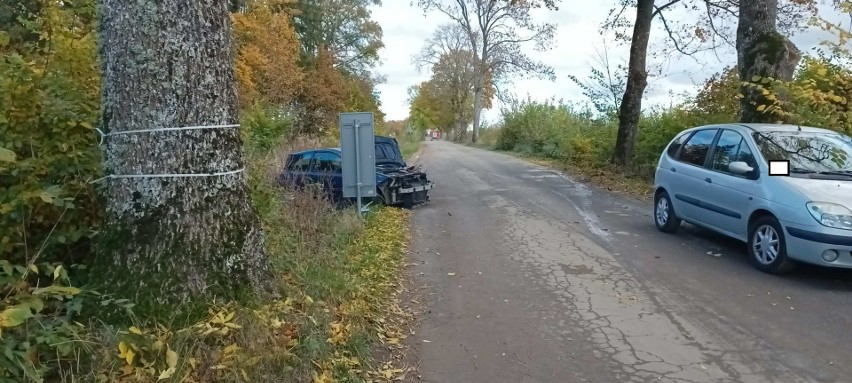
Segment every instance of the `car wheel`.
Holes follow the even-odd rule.
[[[669,195],[664,190],[656,195],[654,203],[654,218],[656,226],[660,231],[667,233],[672,233],[676,232],[682,222],[675,214]]]
[[[786,246],[784,232],[776,218],[772,216],[766,216],[756,220],[749,228],[748,253],[751,261],[756,268],[767,273],[778,274],[788,272],[793,269],[795,264],[793,260],[789,259],[786,252]]]

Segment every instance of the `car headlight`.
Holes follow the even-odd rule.
[[[806,205],[809,212],[819,223],[825,226],[839,229],[852,230],[852,210],[842,205],[826,202],[809,202]]]

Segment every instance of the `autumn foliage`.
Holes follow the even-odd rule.
[[[291,103],[300,91],[304,73],[299,66],[299,41],[292,23],[292,14],[286,11],[290,8],[282,7],[276,2],[258,2],[249,4],[246,12],[232,14],[237,47],[236,70],[240,103],[243,109],[248,108],[252,103],[265,101],[272,104],[285,105]],[[284,0],[286,4],[292,0]]]
[[[309,28],[321,28],[321,24],[305,23],[299,24],[304,37],[300,38],[296,25],[297,17],[304,12],[319,12],[321,5],[293,0],[255,0],[248,2],[242,11],[232,14],[237,47],[236,69],[240,102],[243,110],[258,103],[291,111],[295,122],[295,133],[326,136],[336,134],[337,113],[351,111],[370,111],[376,113],[377,127],[381,126],[383,119],[375,89],[375,82],[367,74],[350,72],[345,64],[352,65],[352,59],[331,48],[332,42],[314,41],[314,36],[323,35],[327,31],[316,31]],[[372,51],[378,49],[375,42],[363,48]]]
[[[242,124],[255,207],[262,213],[266,231],[275,235],[266,242],[279,267],[278,273],[287,295],[252,309],[239,304],[218,305],[198,324],[154,324],[146,312],[134,311],[133,302],[85,289],[94,240],[101,224],[102,209],[95,180],[102,175],[98,132],[101,69],[97,61],[96,1],[12,0],[0,3],[0,350],[0,382],[49,381],[144,382],[167,381],[296,381],[329,374],[344,381],[350,372],[340,368],[344,356],[363,354],[364,337],[392,333],[389,316],[380,330],[372,325],[382,313],[377,306],[396,276],[405,231],[386,232],[382,226],[402,227],[406,216],[387,211],[365,228],[345,218],[324,201],[309,196],[285,201],[265,176],[266,166],[280,162],[271,156],[287,138],[302,132],[310,137],[300,139],[317,145],[335,134],[336,116],[341,111],[374,111],[380,127],[382,119],[373,77],[345,70],[338,50],[321,50],[315,60],[303,60],[303,33],[294,26],[300,0],[242,0],[232,16],[236,73]],[[97,315],[102,310],[131,311],[135,326],[118,329],[106,326]],[[369,369],[366,359],[354,366],[355,356],[345,363],[365,380]],[[337,291],[313,274],[316,270],[344,282]],[[365,46],[375,52],[382,44],[374,40]],[[380,36],[375,24],[367,24],[373,37]],[[320,345],[307,351],[301,342]],[[367,310],[358,311],[349,306],[363,304]],[[366,239],[346,245],[363,234]]]

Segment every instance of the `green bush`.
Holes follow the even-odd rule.
[[[0,31],[0,250],[0,258],[16,263],[33,262],[35,255],[46,261],[76,262],[88,255],[88,240],[100,222],[100,208],[95,191],[88,181],[98,177],[100,172],[100,155],[97,149],[98,137],[93,128],[98,115],[99,87],[95,35],[89,22],[93,19],[94,5],[93,1],[83,1],[71,6],[60,6],[56,3],[44,2],[40,14],[19,20],[19,27],[31,30],[36,37],[42,30],[41,39],[18,41],[7,32]],[[50,25],[68,25],[72,28],[51,28]]]
[[[263,104],[257,104],[242,113],[241,124],[241,129],[245,142],[246,150],[252,151],[265,152],[270,150],[281,143],[282,138],[287,136],[291,131],[293,124],[293,119],[278,108]]]

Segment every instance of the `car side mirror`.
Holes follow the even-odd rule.
[[[732,173],[742,175],[746,175],[752,172],[754,169],[745,162],[741,161],[737,161],[729,163],[728,167]]]

